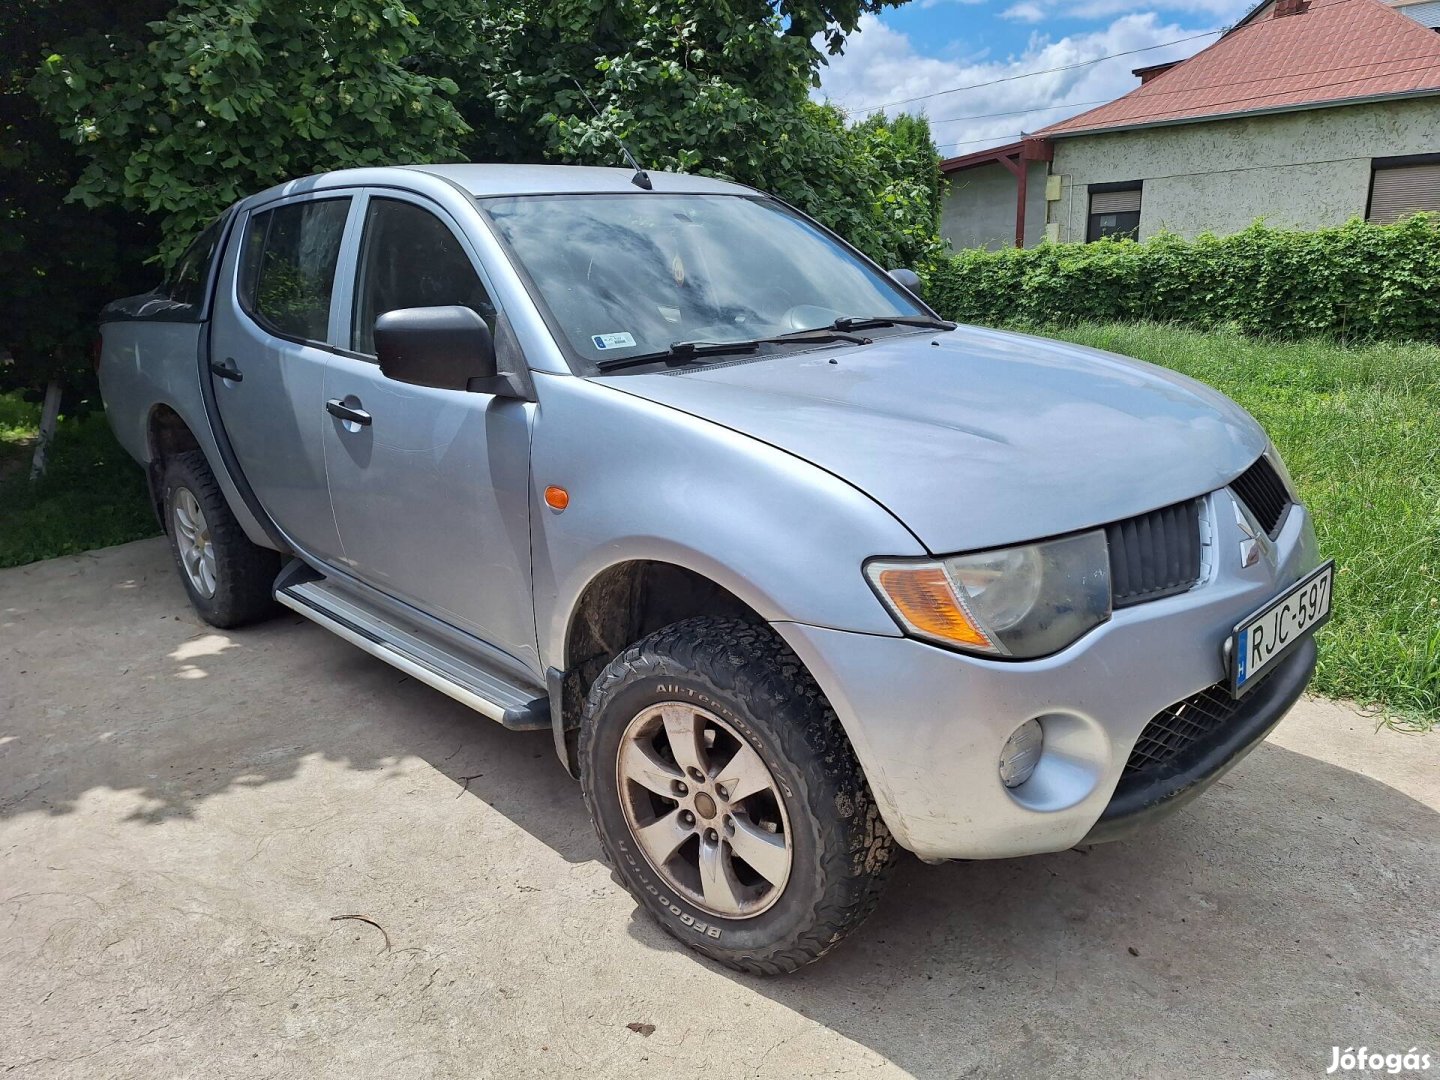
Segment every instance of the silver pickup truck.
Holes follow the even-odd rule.
[[[1122,835],[1195,796],[1264,737],[1301,693],[1315,666],[1313,631],[1329,616],[1332,576],[1278,454],[1249,415],[1209,387],[1140,362],[1048,340],[946,323],[922,302],[915,274],[882,270],[808,217],[753,189],[694,176],[569,167],[454,165],[342,171],[295,181],[240,201],[201,234],[162,287],[105,309],[100,381],[116,436],[145,468],[190,601],[207,622],[235,628],[285,606],[510,729],[550,731],[564,766],[579,779],[602,846],[635,896],[673,936],[726,965],[754,972],[785,972],[823,955],[874,908],[898,845],[929,861],[1046,853]]]

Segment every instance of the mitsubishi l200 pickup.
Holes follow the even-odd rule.
[[[190,602],[208,623],[237,628],[285,606],[510,729],[546,731],[581,789],[602,847],[637,900],[675,937],[724,965],[761,973],[788,971],[822,956],[874,908],[898,845],[925,860],[1006,858],[1123,836],[1194,797],[1264,737],[1308,684],[1334,578],[1280,457],[1254,419],[1208,386],[1148,364],[1051,340],[945,322],[923,302],[914,273],[884,270],[805,215],[751,188],[696,176],[557,166],[446,165],[348,170],[292,181],[240,201],[200,234],[159,289],[106,307],[99,380],[119,440],[144,466]]]

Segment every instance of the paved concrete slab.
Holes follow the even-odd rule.
[[[1336,704],[1304,701],[1261,748],[1199,802],[1140,839],[1028,860],[926,867],[907,859],[878,914],[836,954],[795,976],[771,981],[733,975],[677,947],[640,912],[603,864],[576,790],[553,759],[547,735],[513,735],[290,615],[249,631],[217,634],[190,614],[162,542],[147,541],[0,573],[0,1073],[30,1078],[696,1076],[1323,1077],[1332,1045],[1440,1052],[1440,736],[1399,736]]]

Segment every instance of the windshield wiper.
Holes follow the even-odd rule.
[[[795,343],[841,341],[854,344],[870,344],[870,339],[853,335],[833,328],[822,328],[792,332],[782,335],[726,342],[684,341],[673,343],[668,349],[642,354],[599,361],[596,366],[602,373],[645,364],[662,363],[672,366],[687,363],[697,357],[741,353],[753,353],[763,344],[791,344]]]
[[[913,316],[888,315],[865,317],[840,317],[831,324],[831,329],[844,332],[856,330],[889,326],[910,326],[941,330],[954,330],[958,324],[950,321],[926,316]]]

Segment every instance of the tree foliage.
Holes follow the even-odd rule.
[[[115,5],[98,0],[61,6],[30,0],[15,0],[0,7],[0,267],[0,393],[16,390],[39,391],[53,378],[83,389],[90,376],[89,359],[96,311],[106,300],[143,289],[155,274],[139,269],[139,261],[153,249],[157,234],[135,215],[115,205],[92,211],[66,201],[84,166],[51,118],[43,114],[27,86],[39,57],[53,42],[73,37],[85,25],[104,18],[119,27],[130,17],[143,26],[147,0]]]
[[[57,338],[88,339],[101,301],[152,285],[161,268],[137,269],[136,242],[172,263],[203,224],[239,197],[284,180],[342,167],[452,160],[622,164],[616,137],[624,137],[647,167],[713,174],[766,189],[801,207],[888,265],[923,265],[938,252],[938,160],[923,119],[875,120],[851,127],[837,110],[808,98],[827,54],[838,53],[863,14],[902,0],[442,0],[14,0],[0,17],[7,127],[0,169],[21,196],[5,198],[7,254],[24,287],[5,290],[19,303],[52,307],[46,326],[7,320],[2,346],[43,360],[11,381],[36,383]],[[65,241],[46,246],[45,232]]]
[[[886,123],[883,117],[852,129],[835,108],[810,102],[807,94],[824,59],[810,37],[789,31],[826,20],[828,49],[837,51],[867,5],[769,3],[759,0],[715,4],[706,0],[675,0],[659,7],[642,2],[597,4],[594,0],[512,0],[489,9],[476,23],[476,45],[460,62],[461,109],[474,130],[465,147],[472,160],[548,160],[596,164],[619,164],[618,135],[648,167],[716,175],[769,191],[809,212],[884,263],[919,262],[933,254],[938,218],[938,161],[924,120]],[[575,83],[579,82],[600,114],[594,114]]]
[[[468,131],[451,99],[457,88],[449,78],[419,73],[405,63],[432,38],[420,21],[439,7],[438,0],[259,0],[177,0],[166,14],[133,36],[94,33],[72,40],[45,58],[32,88],[43,105],[60,123],[88,161],[74,189],[75,199],[92,208],[118,201],[159,218],[171,260],[205,222],[241,196],[293,177],[347,166],[409,163],[457,157],[459,137]]]
[[[849,129],[836,111],[807,99],[825,50],[838,52],[863,13],[893,0],[678,0],[662,5],[626,0],[177,0],[136,32],[75,37],[46,56],[33,90],[87,161],[74,193],[88,207],[117,202],[160,217],[170,259],[203,222],[235,198],[279,180],[344,166],[443,160],[617,162],[616,134],[652,167],[712,173],[772,190],[839,228],[879,257],[921,254],[913,203],[934,188],[909,161],[895,167],[902,147],[934,173],[933,148],[893,134],[883,121]],[[602,113],[596,117],[574,83],[578,79]]]

